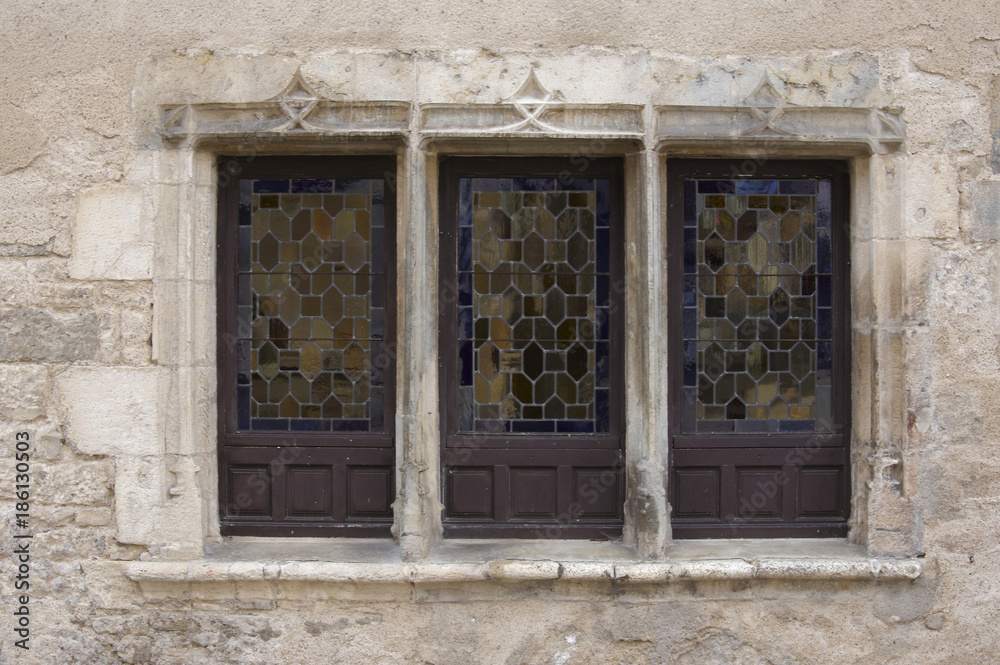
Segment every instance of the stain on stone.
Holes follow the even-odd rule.
[[[993,135],[993,143],[990,164],[992,171],[996,174],[1000,174],[1000,129],[997,129]]]
[[[344,618],[340,618],[335,622],[331,623],[320,621],[306,621],[304,625],[306,632],[310,635],[314,637],[320,636],[322,633],[330,630],[341,631],[348,627],[349,623],[348,619]]]
[[[0,310],[0,361],[11,362],[33,362],[37,361],[66,362],[93,359],[97,351],[99,343],[98,329],[99,325],[98,316],[93,312],[71,316],[58,317],[42,310],[22,308]]]

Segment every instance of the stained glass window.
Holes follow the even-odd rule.
[[[246,431],[314,431],[379,432],[384,430],[384,384],[381,370],[387,366],[384,355],[386,282],[383,179],[292,179],[247,179],[240,182],[239,199],[238,255],[237,428]]]
[[[610,348],[609,341],[610,240],[609,235],[609,180],[600,178],[565,180],[551,178],[462,178],[459,183],[458,275],[458,432],[601,433],[609,431]]]
[[[823,179],[691,179],[684,181],[683,334],[684,354],[683,429],[687,432],[831,432],[833,343],[831,225],[831,182]]]

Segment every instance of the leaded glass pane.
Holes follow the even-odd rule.
[[[683,334],[685,354],[684,387],[684,430],[688,432],[734,432],[831,431],[832,317],[831,304],[831,189],[829,181],[802,179],[692,179],[685,182]]]
[[[609,183],[608,179],[577,179],[568,183],[548,178],[469,178],[460,180],[458,251],[459,295],[458,429],[463,432],[600,433],[610,431],[609,284],[610,280]]]
[[[240,189],[238,245],[238,295],[239,313],[237,416],[239,429],[253,431],[385,431],[384,383],[381,370],[388,365],[383,338],[385,333],[384,181],[377,179],[261,179],[244,181]]]

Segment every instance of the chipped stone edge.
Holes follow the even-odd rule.
[[[262,582],[303,582],[325,584],[439,584],[444,583],[569,581],[574,582],[624,582],[634,584],[667,584],[679,581],[783,580],[904,581],[917,579],[923,572],[923,562],[913,559],[860,558],[841,559],[799,559],[762,557],[757,559],[714,559],[649,563],[577,562],[499,560],[482,563],[350,563],[328,562],[214,562],[202,561],[180,562],[133,562],[126,565],[126,577],[139,583]]]

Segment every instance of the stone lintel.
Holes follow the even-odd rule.
[[[449,136],[532,137],[568,137],[617,139],[626,138],[640,139],[644,136],[643,117],[644,106],[623,104],[567,104],[549,101],[534,105],[526,103],[482,104],[421,104],[420,109],[420,130],[426,137]]]
[[[656,122],[655,136],[658,147],[696,142],[710,144],[738,140],[764,144],[807,143],[865,147],[870,154],[893,152],[899,148],[904,139],[904,123],[898,114],[875,109],[836,107],[778,106],[770,107],[744,106],[713,107],[709,106],[656,106]]]
[[[280,136],[292,138],[314,138],[330,136],[395,137],[408,133],[410,104],[406,102],[388,101],[364,102],[335,102],[323,100],[312,100],[312,104],[298,112],[286,103],[275,101],[241,104],[206,103],[163,107],[160,135],[168,141]]]

